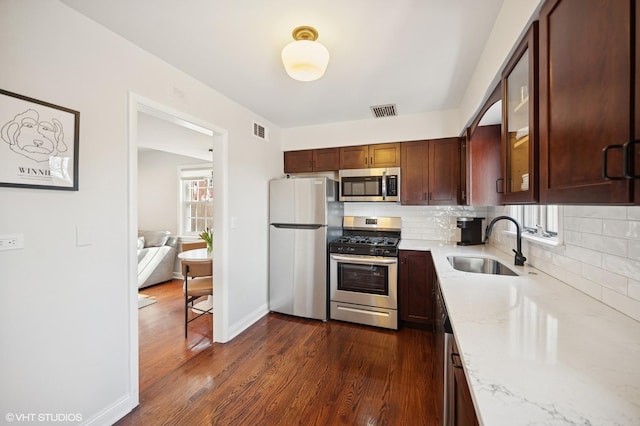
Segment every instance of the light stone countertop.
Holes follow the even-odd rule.
[[[445,302],[459,349],[480,423],[488,426],[543,425],[640,425],[640,323],[535,268],[514,266],[512,257],[494,248],[485,246],[463,246],[435,241],[401,240],[400,250],[431,251]],[[519,273],[518,277],[461,272],[454,269],[445,258],[450,254],[480,255],[497,259]]]

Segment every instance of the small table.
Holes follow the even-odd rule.
[[[199,248],[201,249],[196,249],[185,251],[178,253],[178,257],[180,260],[184,260],[200,262],[208,262],[212,263],[212,252],[208,252],[206,248]],[[195,304],[192,309],[192,312],[196,313],[200,313],[203,311],[208,311],[208,313],[212,313],[213,301],[212,296],[208,295],[207,300]]]
[[[182,260],[197,261],[212,261],[212,252],[207,252],[207,248],[199,248],[201,249],[196,249],[185,251],[178,253],[178,258]]]

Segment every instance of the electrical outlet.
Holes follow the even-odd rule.
[[[23,234],[18,234],[14,235],[4,235],[0,236],[0,250],[16,250],[24,248],[24,238]]]

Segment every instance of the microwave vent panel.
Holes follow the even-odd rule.
[[[396,104],[387,104],[385,105],[370,106],[370,110],[375,118],[390,117],[397,116]]]
[[[253,124],[253,135],[258,138],[265,141],[268,141],[268,129],[264,126],[254,121]]]

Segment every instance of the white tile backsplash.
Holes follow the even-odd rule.
[[[633,280],[629,280],[629,296],[634,299],[640,301],[640,281]]]
[[[627,240],[623,239],[585,233],[582,239],[582,246],[589,249],[602,251],[602,252],[620,256],[627,256]]]
[[[457,218],[462,216],[467,217],[486,217],[487,207],[453,206],[404,206],[394,203],[380,203],[365,202],[361,203],[344,203],[344,212],[345,216],[369,216],[402,217],[402,238],[409,239],[444,241],[460,241],[460,231],[456,226]]]
[[[640,321],[640,206],[627,207],[619,206],[562,206],[561,211],[561,245],[553,246],[523,240],[523,251],[528,263],[592,297]],[[508,207],[430,206],[404,206],[394,203],[344,203],[345,215],[358,216],[398,216],[402,218],[402,238],[411,239],[459,242],[461,232],[456,226],[456,219],[461,216],[488,218],[483,227],[493,218],[499,215],[509,215]],[[496,226],[489,242],[510,255],[515,247],[514,235],[501,231],[507,229],[508,221],[499,221]]]
[[[627,207],[621,206],[563,206],[561,210],[562,218],[561,238],[564,243],[556,247],[523,240],[523,253],[528,258],[527,262],[588,295],[595,298],[635,319],[640,321],[640,206]],[[495,231],[489,242],[510,255],[515,245],[515,237],[511,234]],[[508,206],[499,206],[486,209],[488,219],[501,215],[509,215]],[[506,229],[506,222],[502,221],[496,225],[496,231]]]

